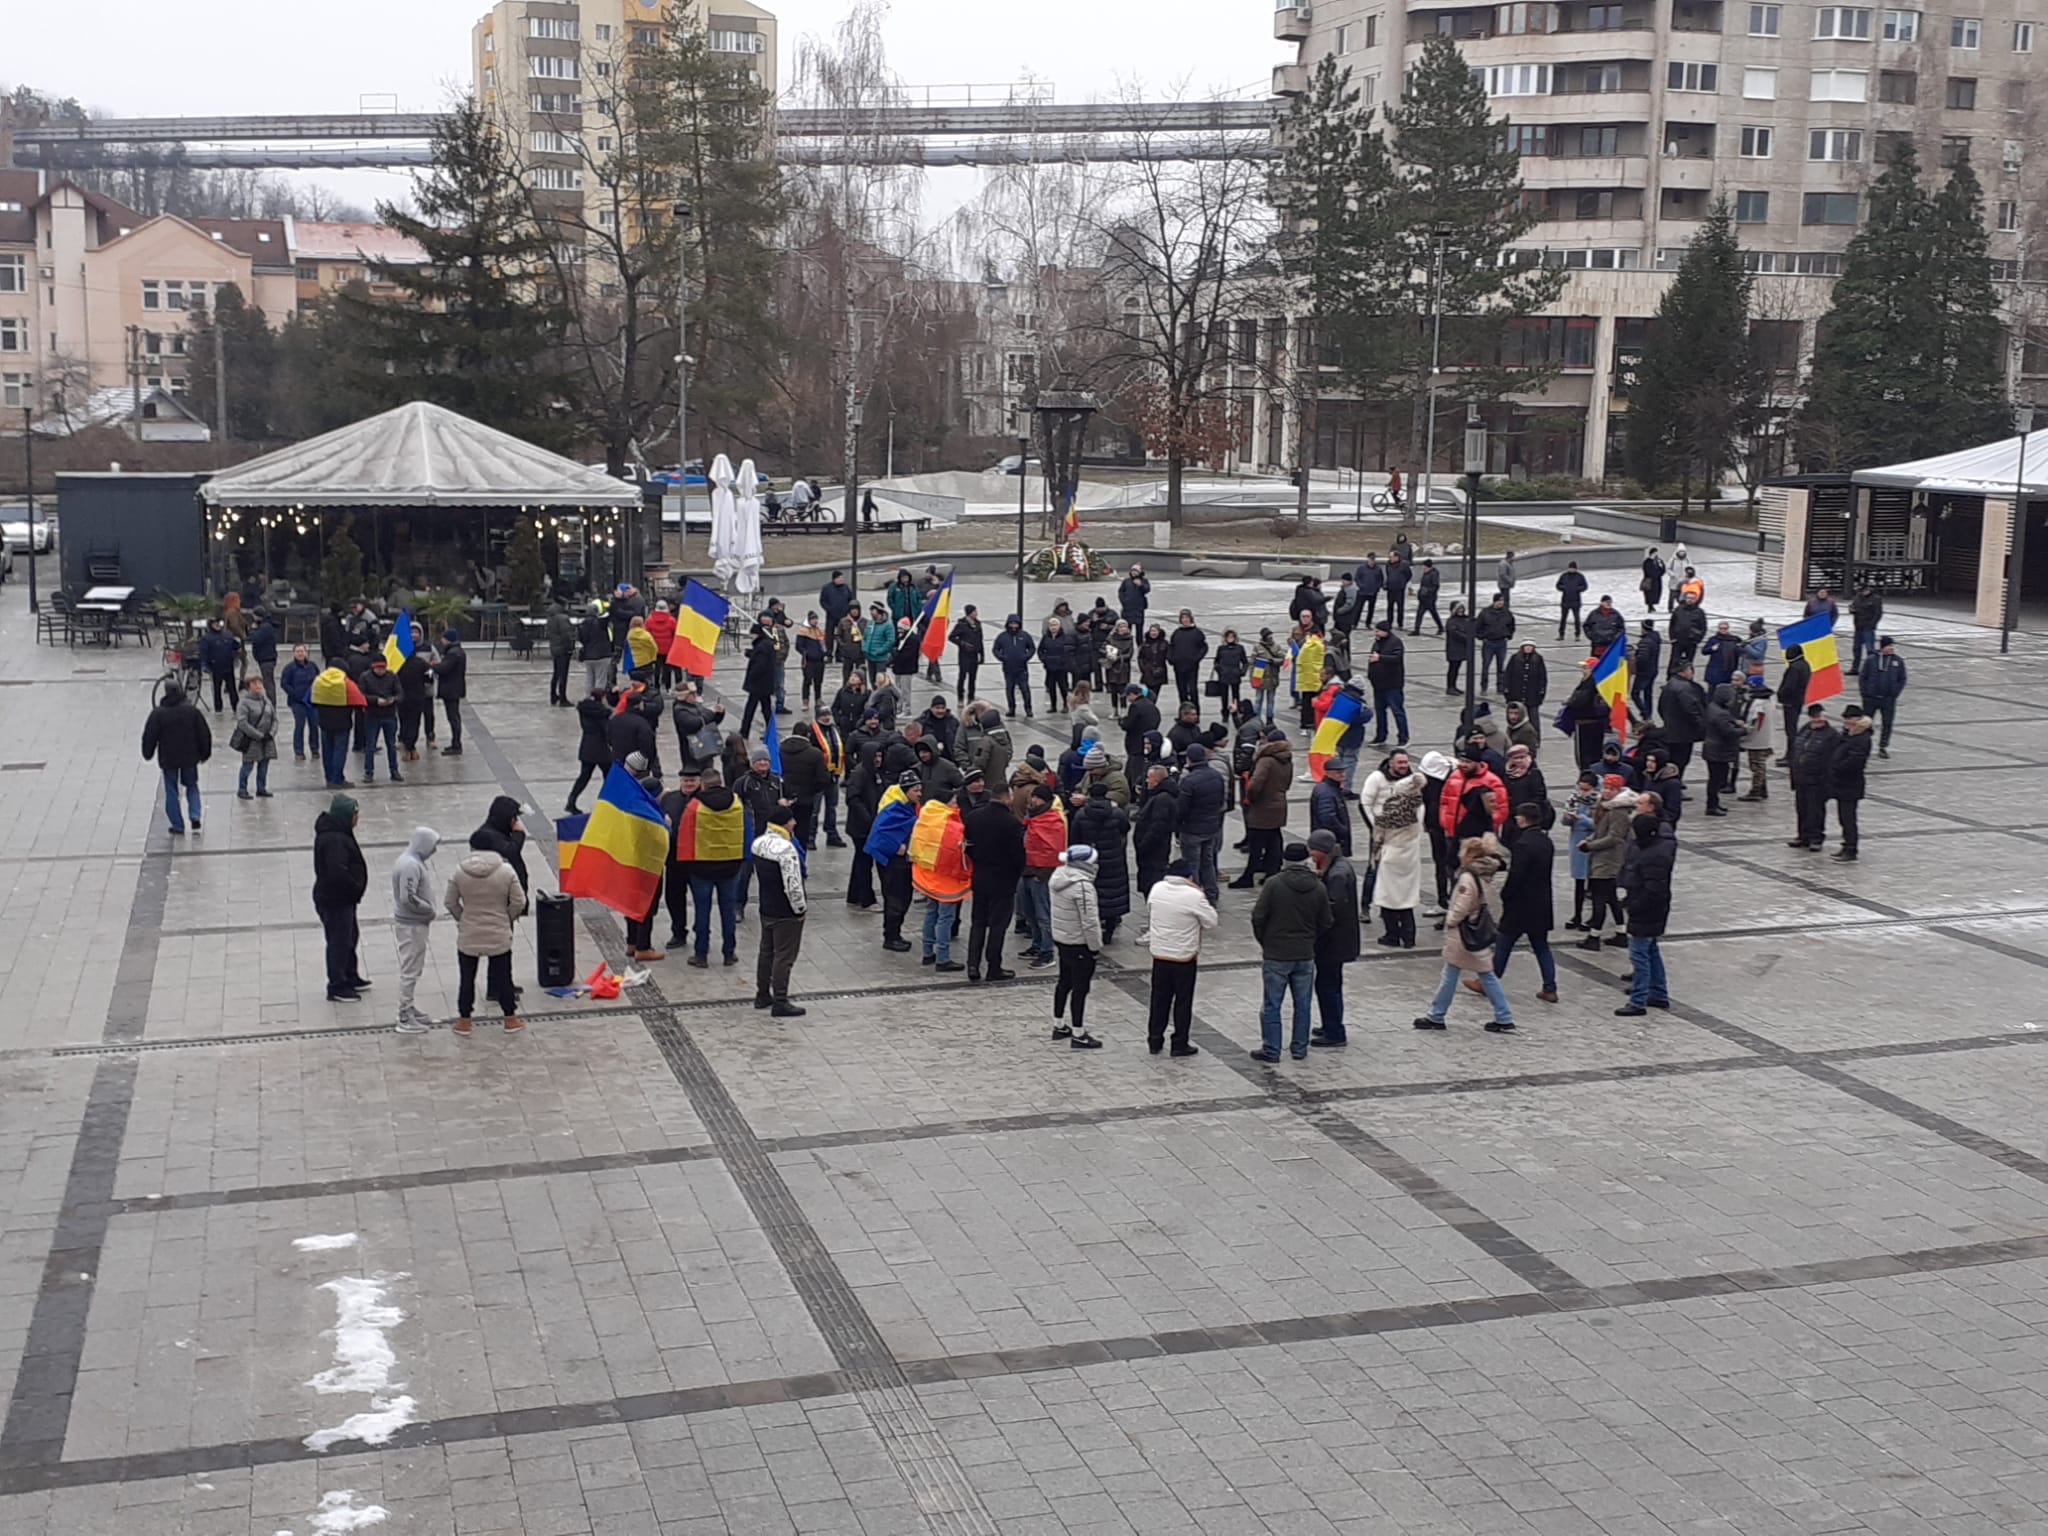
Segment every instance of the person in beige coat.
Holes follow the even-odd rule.
[[[1444,927],[1443,956],[1445,962],[1438,989],[1427,1013],[1412,1020],[1415,1029],[1445,1030],[1446,1016],[1464,974],[1475,975],[1494,1010],[1494,1019],[1485,1026],[1488,1032],[1504,1033],[1515,1029],[1508,998],[1493,971],[1493,935],[1497,931],[1500,914],[1498,880],[1507,863],[1502,848],[1491,834],[1463,839]],[[1468,922],[1485,933],[1482,939],[1476,930],[1469,942],[1464,930]]]
[[[511,951],[514,922],[526,911],[526,895],[514,867],[497,851],[474,848],[461,859],[445,890],[444,906],[456,923],[458,960],[458,1018],[452,1028],[458,1035],[470,1035],[479,959],[487,962],[486,997],[500,1002],[505,1030],[512,1033],[524,1027],[517,1015]]]

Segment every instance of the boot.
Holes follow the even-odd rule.
[[[467,1015],[458,1018],[451,1026],[452,1032],[460,1036],[467,1037],[473,1033],[473,1020]]]
[[[1597,933],[1589,933],[1588,936],[1578,942],[1576,947],[1582,950],[1597,951],[1602,947],[1602,940]]]
[[[507,1015],[503,1021],[503,1030],[508,1034],[519,1032],[525,1027],[523,1022],[517,1015]]]

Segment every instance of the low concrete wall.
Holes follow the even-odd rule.
[[[1605,507],[1581,505],[1573,509],[1573,519],[1576,526],[1593,531],[1633,538],[1645,546],[1659,544],[1659,518],[1654,514],[1642,514]],[[1691,547],[1753,554],[1758,548],[1758,530],[1731,528],[1715,524],[1681,521],[1679,525],[1679,540]]]

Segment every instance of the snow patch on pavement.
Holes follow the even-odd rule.
[[[303,1252],[320,1252],[352,1247],[358,1243],[358,1234],[351,1232],[336,1234],[316,1234],[294,1239],[293,1248]]]
[[[314,1452],[323,1452],[339,1442],[358,1441],[372,1445],[383,1445],[401,1428],[415,1421],[416,1401],[390,1382],[397,1359],[387,1336],[405,1318],[404,1312],[386,1300],[390,1285],[405,1275],[380,1273],[367,1276],[339,1277],[320,1286],[336,1297],[338,1321],[330,1336],[335,1340],[335,1365],[315,1375],[306,1385],[323,1394],[361,1393],[370,1395],[370,1409],[351,1415],[339,1424],[307,1436],[303,1443]]]
[[[358,1531],[383,1522],[388,1518],[388,1511],[378,1504],[356,1506],[357,1495],[352,1489],[328,1492],[323,1498],[319,1510],[312,1518],[312,1529],[316,1536],[336,1536],[341,1533]]]

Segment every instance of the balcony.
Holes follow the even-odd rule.
[[[1707,192],[1714,186],[1714,159],[1711,155],[1667,154],[1662,162],[1660,181],[1664,188]]]
[[[1525,185],[1534,188],[1589,188],[1593,189],[1644,188],[1648,180],[1648,158],[1643,155],[1583,156],[1560,154],[1548,156],[1524,156],[1520,162],[1520,174]]]
[[[1273,68],[1271,79],[1271,94],[1277,97],[1297,97],[1305,94],[1308,87],[1308,68],[1304,65],[1296,63],[1278,65]]]
[[[1467,63],[1475,67],[1512,63],[1539,62],[1556,66],[1617,61],[1647,61],[1656,59],[1659,43],[1657,34],[1648,30],[1563,31],[1545,34],[1495,34],[1483,28],[1473,35],[1453,35]],[[1407,47],[1410,58],[1419,57],[1422,45],[1418,40]]]
[[[1610,91],[1557,93],[1539,96],[1502,96],[1489,99],[1493,111],[1515,123],[1544,124],[1579,124],[1590,120],[1605,123],[1648,122],[1650,114],[1650,99],[1647,87]]]
[[[1273,24],[1273,35],[1276,40],[1297,42],[1306,40],[1310,34],[1312,19],[1312,7],[1306,4],[1295,4],[1290,1],[1276,6]]]

